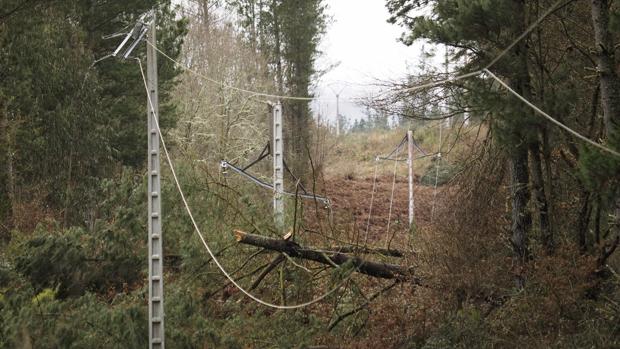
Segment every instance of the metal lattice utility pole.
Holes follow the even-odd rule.
[[[343,87],[337,92],[333,89],[330,86],[330,88],[335,95],[336,97],[336,136],[340,136],[340,128],[341,130],[340,121],[339,102],[340,95],[342,92],[346,87],[347,86]]]
[[[156,23],[154,14],[146,39],[152,44],[147,46],[147,80],[149,99],[147,103],[148,131],[148,240],[149,290],[149,349],[164,349],[164,306],[163,283],[163,256],[160,169],[159,132],[156,119],[158,115],[158,86],[157,53],[154,47],[156,43]]]
[[[273,170],[274,192],[274,197],[273,201],[274,207],[274,217],[276,225],[280,230],[284,227],[284,218],[283,187],[284,170],[283,161],[283,139],[282,135],[283,131],[282,108],[281,103],[277,102],[272,108],[273,116]]]
[[[409,191],[409,227],[413,226],[414,222],[414,181],[413,160],[414,154],[413,133],[410,129],[407,133],[408,147],[408,158],[407,162],[408,166]]]
[[[336,136],[340,136],[340,121],[339,102],[339,94],[340,93],[336,94],[336,132]]]

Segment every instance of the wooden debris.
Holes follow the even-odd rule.
[[[370,261],[354,256],[349,256],[341,252],[327,251],[313,248],[303,247],[294,242],[281,239],[272,238],[248,233],[236,229],[233,233],[237,242],[254,246],[281,253],[285,253],[291,257],[305,259],[332,266],[339,266],[350,262],[357,270],[360,273],[379,278],[405,280],[413,280],[418,281],[413,274],[413,269],[397,265],[379,262]]]

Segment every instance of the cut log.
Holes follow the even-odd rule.
[[[234,235],[237,242],[263,248],[269,250],[287,254],[291,257],[305,259],[332,266],[339,266],[350,262],[360,273],[379,278],[405,280],[413,280],[417,281],[413,274],[413,269],[397,265],[385,263],[369,261],[353,256],[349,256],[343,253],[326,251],[301,246],[294,242],[281,239],[277,239],[248,233],[239,230],[235,230]]]
[[[377,254],[390,257],[399,257],[399,258],[404,256],[404,252],[394,249],[389,249],[379,248],[375,249],[361,246],[338,246],[336,247],[321,248],[317,250],[324,251],[329,251],[335,253],[346,253],[373,254]]]

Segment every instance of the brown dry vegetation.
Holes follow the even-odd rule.
[[[416,211],[416,227],[410,231],[407,226],[407,181],[403,164],[397,172],[390,232],[396,235],[391,247],[407,251],[405,258],[390,261],[414,267],[417,276],[422,278],[422,285],[401,283],[378,298],[362,310],[344,321],[321,341],[328,346],[352,348],[449,347],[564,347],[569,344],[579,346],[614,346],[617,342],[607,321],[617,316],[617,293],[602,299],[600,293],[610,283],[596,276],[595,258],[581,253],[571,240],[562,239],[554,255],[542,253],[534,237],[532,248],[537,256],[518,269],[513,261],[509,239],[510,213],[505,161],[501,153],[485,142],[480,143],[466,138],[464,143],[475,147],[463,146],[455,151],[451,161],[462,169],[447,185],[440,186],[435,197],[433,186],[422,186],[417,175],[415,189]],[[352,243],[364,243],[373,179],[372,153],[384,140],[398,141],[402,132],[356,135],[342,142],[367,140],[372,145],[360,144],[356,155],[337,153],[339,170],[328,171],[323,184],[325,193],[332,199],[335,230],[342,233],[341,238]],[[367,244],[373,247],[386,247],[386,230],[393,176],[390,162],[388,171],[379,172]],[[355,281],[367,297],[390,283],[366,278]],[[515,276],[527,279],[526,287],[521,291],[515,287]],[[423,173],[428,169],[418,166],[415,173]],[[306,218],[312,222],[316,220],[306,211]],[[436,207],[431,220],[431,209],[434,203]],[[366,163],[359,165],[359,159],[365,159]],[[341,333],[349,338],[344,342]]]

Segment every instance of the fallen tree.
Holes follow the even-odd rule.
[[[339,247],[322,248],[318,250],[324,251],[328,251],[338,253],[344,253],[348,254],[350,253],[371,254],[376,254],[391,257],[399,257],[399,258],[404,256],[403,252],[393,249],[385,249],[381,248],[375,249],[359,246],[337,246]]]
[[[413,275],[413,269],[393,264],[369,261],[355,256],[350,256],[344,253],[317,249],[308,247],[303,247],[292,241],[267,237],[248,233],[236,229],[233,233],[237,242],[262,248],[276,252],[282,253],[294,258],[299,258],[316,262],[336,267],[349,262],[360,273],[375,277],[388,279],[407,280],[411,280],[419,282]]]

